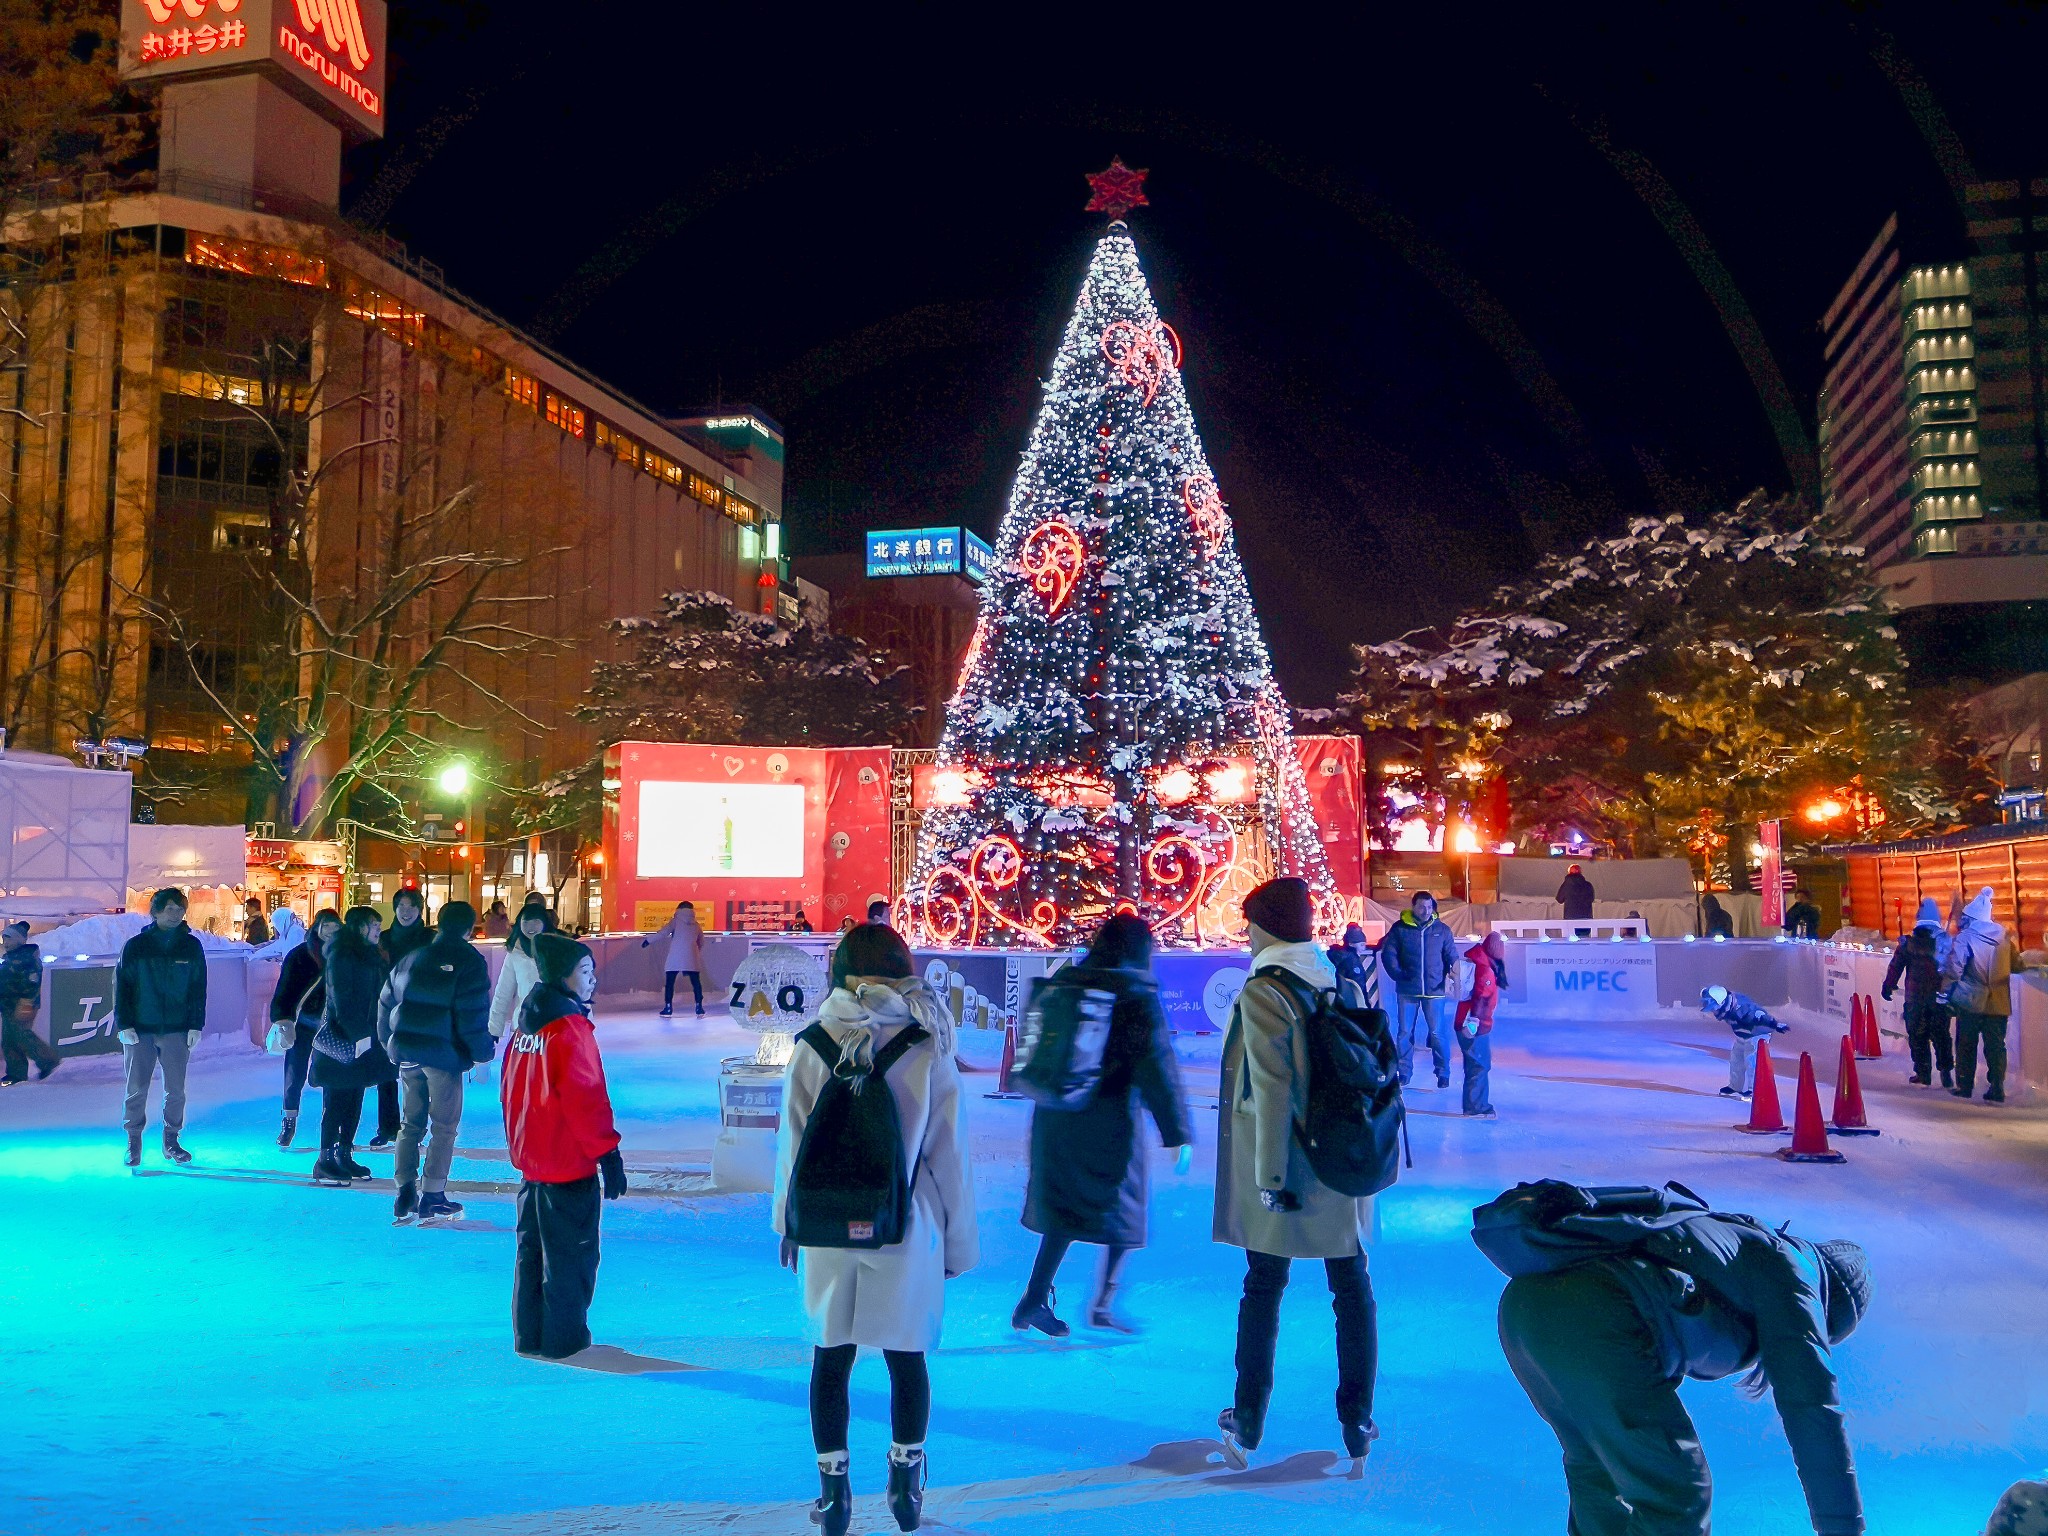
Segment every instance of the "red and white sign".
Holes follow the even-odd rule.
[[[211,76],[259,68],[342,127],[377,138],[385,131],[384,81],[387,16],[385,0],[122,0],[122,75],[129,79],[153,80]]]

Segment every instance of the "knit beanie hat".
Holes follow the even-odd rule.
[[[1871,1293],[1871,1283],[1865,1252],[1857,1243],[1847,1240],[1833,1240],[1816,1245],[1829,1279],[1827,1326],[1830,1344],[1839,1344],[1855,1330],[1868,1307]]]
[[[1368,937],[1360,924],[1351,923],[1345,928],[1342,941],[1345,946],[1349,946],[1365,942]]]
[[[1991,887],[1985,885],[1967,905],[1964,910],[1965,917],[1971,920],[1984,923],[1991,922],[1993,909],[1993,892]]]
[[[545,931],[533,939],[533,953],[540,980],[544,983],[559,985],[567,983],[573,975],[581,959],[594,956],[588,946],[559,932]]]
[[[1309,886],[1304,880],[1293,877],[1282,877],[1268,881],[1253,889],[1244,900],[1243,911],[1247,920],[1282,942],[1298,943],[1308,941],[1312,933],[1312,906]]]
[[[1943,926],[1943,919],[1939,905],[1933,897],[1926,897],[1920,901],[1915,920],[1915,927],[1939,928]]]

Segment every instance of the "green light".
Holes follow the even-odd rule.
[[[438,776],[437,783],[442,792],[449,795],[461,795],[468,789],[470,781],[470,772],[466,763],[457,760],[444,767]]]

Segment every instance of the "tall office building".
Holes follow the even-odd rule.
[[[2048,179],[1984,183],[1968,189],[1968,232],[1974,251],[1970,264],[1975,313],[1984,483],[1997,515],[2010,522],[2039,522],[2048,517],[2048,402],[2045,398],[2041,267],[2048,248]]]

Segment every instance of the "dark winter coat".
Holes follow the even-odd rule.
[[[283,962],[269,1008],[269,1016],[272,1022],[293,1022],[315,1029],[324,1010],[325,990],[321,951],[316,941],[309,936],[307,942],[291,950]]]
[[[1340,982],[1348,982],[1357,989],[1359,997],[1367,1007],[1381,1007],[1375,967],[1373,961],[1359,954],[1348,945],[1339,944],[1328,948],[1326,952]]]
[[[1765,1034],[1786,1032],[1790,1027],[1779,1021],[1765,1009],[1745,994],[1730,990],[1717,1005],[1703,998],[1703,1006],[1715,1018],[1727,1024],[1739,1038],[1752,1039]]]
[[[1940,949],[1935,931],[1917,926],[1903,940],[1895,950],[1888,966],[1881,990],[1882,997],[1889,1001],[1902,980],[1905,991],[1904,1007],[1910,1013],[1936,1006],[1942,985]]]
[[[146,1034],[169,1034],[203,1030],[206,1010],[207,972],[204,950],[185,922],[166,932],[153,922],[125,943],[116,967],[115,994],[116,1027]]]
[[[1567,873],[1554,898],[1562,905],[1564,918],[1583,920],[1592,918],[1595,898],[1595,887],[1582,873]]]
[[[487,961],[465,937],[438,934],[434,941],[404,957],[391,972],[381,994],[377,1035],[387,1054],[399,1065],[412,1064],[459,1072],[494,1057],[494,1043],[488,1029],[491,989]]]
[[[1390,927],[1378,946],[1381,969],[1395,984],[1399,997],[1443,997],[1457,960],[1456,946],[1449,927],[1433,915],[1426,925],[1417,923],[1412,908]]]
[[[389,969],[394,970],[405,957],[431,943],[435,936],[435,931],[422,915],[421,920],[407,927],[399,927],[394,914],[393,922],[382,930],[378,945]]]
[[[11,1018],[18,1003],[25,999],[40,1008],[43,970],[39,947],[33,944],[24,943],[0,956],[0,1019]]]
[[[1026,1229],[1082,1242],[1138,1248],[1146,1243],[1149,1190],[1148,1153],[1139,1122],[1139,1100],[1151,1114],[1164,1146],[1190,1144],[1192,1136],[1178,1065],[1154,980],[1149,972],[1076,966],[1060,974],[1116,994],[1099,1087],[1090,1102],[1078,1111],[1037,1107],[1032,1118],[1029,1177],[1022,1219]]]
[[[330,1041],[339,1038],[359,1047],[367,1041],[367,1048],[346,1061],[321,1049],[319,1036],[311,1059],[310,1078],[316,1087],[364,1088],[395,1080],[396,1070],[377,1038],[379,1002],[389,972],[379,948],[363,944],[344,930],[329,947],[324,968],[324,993],[321,1035]]]
[[[1711,894],[1705,898],[1702,910],[1705,932],[1707,938],[1720,937],[1732,939],[1734,935],[1733,918]]]
[[[259,945],[269,942],[273,935],[267,917],[261,912],[247,916],[243,937],[244,942],[253,945]]]
[[[1820,930],[1822,918],[1819,908],[1811,902],[1796,902],[1785,913],[1784,930],[1788,937],[1796,939],[1818,940],[1821,936]]]

